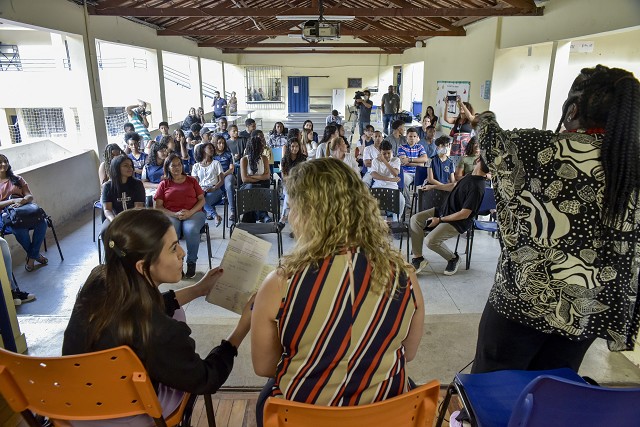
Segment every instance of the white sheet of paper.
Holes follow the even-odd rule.
[[[240,314],[249,298],[258,288],[266,276],[275,267],[264,264],[272,244],[243,230],[235,228],[220,265],[224,272],[207,297],[206,301]]]

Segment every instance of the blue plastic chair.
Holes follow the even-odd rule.
[[[477,215],[490,215],[496,208],[496,204],[494,192],[494,189],[490,187],[486,187],[482,201],[477,214],[473,221],[473,225],[467,233],[466,242],[466,270],[468,270],[470,266],[471,257],[475,232],[475,230],[485,231],[494,234],[499,231],[497,222],[493,218],[489,221],[478,220]],[[460,241],[460,235],[458,235],[455,252],[457,253],[457,249]]]
[[[516,403],[507,427],[528,427],[569,426],[592,427],[640,424],[640,388],[611,388],[601,387],[551,376],[544,375],[537,378],[527,385],[520,395]]]
[[[479,427],[507,427],[512,413],[523,390],[534,380],[543,375],[551,375],[569,380],[579,384],[587,384],[580,376],[572,370],[567,368],[553,370],[531,371],[509,370],[478,374],[457,374],[453,381],[448,387],[437,422],[436,427],[441,426],[451,398],[454,393],[458,394],[471,419],[472,425]],[[555,425],[559,426],[580,425],[579,423],[564,424],[560,423],[551,423],[546,426]]]

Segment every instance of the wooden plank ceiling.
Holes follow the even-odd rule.
[[[416,42],[427,40],[432,37],[462,37],[467,35],[463,26],[488,17],[507,16],[542,16],[542,8],[537,8],[533,0],[366,0],[322,0],[324,15],[355,16],[353,20],[341,22],[341,37],[339,41],[314,43],[283,38],[274,41],[277,37],[292,34],[301,34],[303,20],[280,20],[276,16],[318,15],[319,7],[317,0],[96,0],[87,2],[91,15],[124,17],[155,28],[159,36],[176,37],[187,37],[197,42],[199,46],[217,48],[226,53],[300,53],[395,54],[416,46]],[[70,0],[82,4],[83,0]]]

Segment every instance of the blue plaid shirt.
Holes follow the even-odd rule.
[[[407,144],[401,145],[398,149],[398,157],[406,156],[409,160],[411,162],[426,154],[424,147],[418,143],[411,146]],[[415,173],[417,167],[413,166],[404,166],[403,164],[402,168],[403,172],[408,173]]]

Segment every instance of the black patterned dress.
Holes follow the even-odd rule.
[[[635,193],[624,217],[611,226],[605,225],[602,220],[605,174],[600,158],[603,135],[571,132],[560,134],[532,129],[507,131],[501,129],[492,113],[485,113],[479,118],[478,134],[481,147],[493,175],[501,240],[501,252],[489,301],[493,308],[504,317],[543,332],[562,335],[574,341],[598,337],[606,339],[611,351],[632,350],[640,322],[640,303],[637,298],[640,249],[640,207]]]

